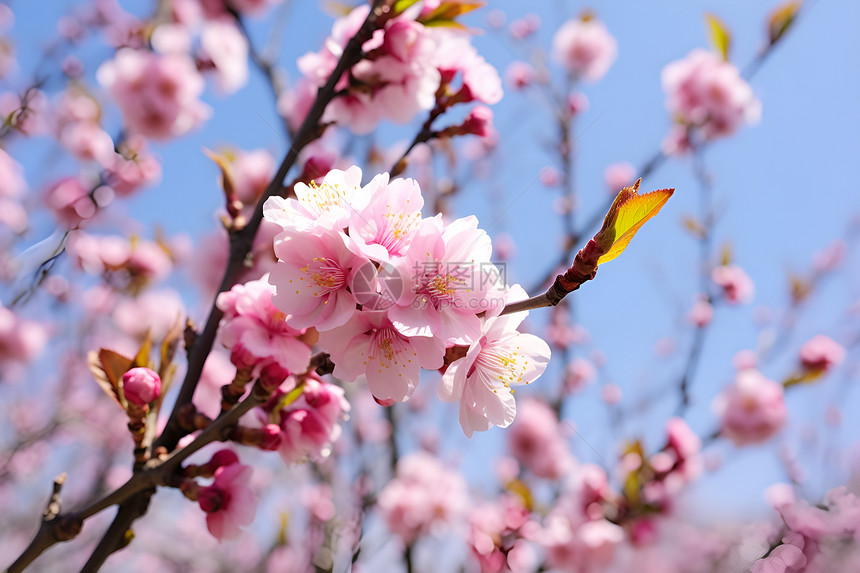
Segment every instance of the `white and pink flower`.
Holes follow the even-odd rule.
[[[573,19],[566,22],[558,29],[553,38],[553,57],[566,68],[568,72],[576,76],[592,82],[600,80],[605,74],[616,58],[617,52],[617,43],[601,21],[590,17]]]
[[[97,78],[116,101],[122,113],[127,128],[130,132],[157,139],[168,139],[186,134],[207,119],[210,113],[209,108],[198,99],[204,88],[204,83],[192,59],[186,56],[175,54],[160,55],[150,51],[123,48],[118,50],[114,58],[102,64],[97,73]]]
[[[737,446],[764,442],[780,431],[786,422],[787,414],[782,386],[764,377],[758,370],[746,369],[738,373],[733,385],[729,386],[715,401],[714,406],[720,418],[721,426],[721,434],[729,439]]]
[[[710,140],[734,134],[744,123],[751,124],[757,122],[761,112],[761,106],[748,83],[742,78],[737,68],[713,52],[700,49],[695,49],[683,59],[668,64],[663,70],[661,76],[663,88],[667,95],[666,106],[674,119],[682,126],[700,129],[705,139]],[[688,146],[673,144],[672,148],[684,152]]]
[[[201,508],[206,514],[206,521],[209,532],[219,540],[234,539],[240,535],[243,527],[252,524],[257,508],[257,497],[250,485],[252,467],[236,463],[231,463],[217,468],[214,473],[214,482],[209,486],[200,488],[197,500]]]
[[[297,338],[305,332],[289,326],[286,315],[271,302],[276,288],[271,286],[265,277],[261,279],[234,286],[231,290],[220,294],[217,300],[218,308],[225,313],[221,330],[221,339],[224,345],[231,350],[233,361],[240,366],[260,366],[269,362],[276,362],[291,373],[302,373],[306,371],[310,362],[311,350],[305,343]]]
[[[480,338],[471,344],[465,357],[451,363],[444,375],[439,390],[439,398],[445,401],[460,401],[460,422],[465,434],[470,438],[474,431],[484,431],[493,426],[506,427],[515,419],[516,407],[513,391],[517,386],[529,384],[540,376],[547,366],[551,354],[548,344],[538,337],[530,334],[519,333],[516,329],[525,318],[527,313],[518,313],[486,319]]]
[[[378,402],[388,405],[405,401],[412,395],[418,383],[421,369],[435,370],[443,365],[445,349],[444,343],[440,338],[431,336],[406,336],[396,328],[383,312],[361,312],[351,321],[337,328],[320,333],[320,343],[329,353],[335,365],[334,375],[351,383],[362,375],[366,377],[369,389]]]
[[[314,233],[285,230],[275,238],[275,252],[279,260],[269,275],[269,280],[275,291],[272,301],[275,306],[290,315],[288,322],[296,328],[316,327],[320,331],[328,330],[342,325],[351,320],[356,311],[356,298],[349,288],[357,270],[371,263],[358,252],[351,239],[342,232],[328,229],[319,229]]]

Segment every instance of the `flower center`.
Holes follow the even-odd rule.
[[[333,260],[323,257],[315,257],[312,262],[301,269],[304,273],[308,274],[313,282],[320,290],[314,293],[314,296],[322,296],[341,289],[346,284],[346,274],[340,266]]]
[[[401,334],[391,327],[386,327],[373,330],[371,334],[369,349],[369,358],[374,359],[378,359],[388,367],[386,363],[397,362],[397,356],[409,347],[408,342]]]

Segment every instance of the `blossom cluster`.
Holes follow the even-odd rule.
[[[700,49],[695,49],[683,59],[671,63],[664,68],[661,75],[663,88],[667,95],[666,105],[676,124],[664,144],[664,150],[672,154],[689,150],[690,143],[688,130],[693,128],[701,131],[701,136],[707,141],[731,135],[745,123],[756,123],[760,117],[761,107],[750,86],[741,76],[737,67],[721,58],[718,54]]]
[[[334,375],[349,382],[364,378],[377,402],[387,405],[408,400],[418,384],[421,369],[436,370],[446,365],[446,354],[457,356],[449,360],[438,395],[446,401],[460,401],[460,422],[467,435],[493,426],[508,426],[516,414],[512,388],[532,381],[544,371],[551,352],[544,341],[516,330],[526,314],[499,316],[508,298],[526,298],[522,288],[505,286],[499,268],[491,262],[492,241],[473,216],[446,222],[440,216],[422,217],[423,198],[418,184],[412,179],[393,179],[382,173],[362,187],[360,168],[330,171],[320,183],[295,185],[296,198],[270,198],[264,208],[265,218],[283,229],[275,238],[276,265],[268,279],[276,291],[270,302],[286,316],[286,326],[296,329],[316,327],[320,344],[335,364]]]
[[[471,44],[467,33],[445,27],[426,26],[419,20],[431,10],[428,4],[417,15],[413,9],[389,19],[362,46],[365,57],[340,79],[335,89],[340,95],[327,107],[323,120],[346,126],[356,134],[365,134],[374,130],[381,119],[387,119],[396,123],[407,123],[421,111],[429,111],[444,93],[446,100],[445,105],[470,102],[497,103],[502,97],[501,81],[495,69],[480,56]],[[285,94],[278,106],[294,128],[300,125],[312,102],[318,88],[325,84],[338,62],[348,41],[355,35],[371,11],[365,3],[333,23],[332,31],[320,51],[306,54],[297,61],[304,78],[294,92]],[[454,80],[459,74],[460,84],[456,89]]]

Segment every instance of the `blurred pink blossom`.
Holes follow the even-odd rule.
[[[18,363],[30,361],[41,351],[48,339],[48,331],[44,326],[36,322],[19,318],[12,310],[0,305],[0,368],[8,363]]]
[[[600,81],[616,58],[617,46],[615,39],[611,36],[603,23],[594,18],[584,19],[577,18],[568,21],[561,25],[553,37],[553,57],[559,62],[572,74],[591,82]]]
[[[579,91],[573,91],[568,96],[566,101],[567,105],[567,111],[571,116],[575,116],[588,110],[589,106],[589,101],[586,95]]]
[[[514,39],[521,40],[533,34],[539,29],[541,21],[538,15],[533,13],[529,13],[520,18],[511,21],[509,25],[509,32]]]
[[[755,369],[758,365],[758,356],[753,350],[742,350],[737,352],[732,359],[732,365],[737,370]]]
[[[591,362],[583,358],[575,358],[566,366],[563,381],[566,392],[580,392],[589,384],[595,380],[597,373],[595,368]]]
[[[842,362],[845,356],[845,349],[839,344],[832,339],[824,335],[818,335],[808,341],[800,348],[799,355],[800,361],[803,367],[807,370],[815,372],[827,372]]]
[[[666,106],[675,120],[685,126],[693,126],[702,130],[703,136],[708,140],[731,135],[744,123],[756,123],[760,115],[761,107],[751,88],[741,76],[737,68],[712,51],[694,49],[686,58],[668,64],[663,70],[661,76],[663,88],[667,95]]]
[[[698,297],[696,301],[693,305],[688,315],[688,319],[697,327],[702,328],[708,325],[712,320],[714,313],[713,307],[707,299],[703,297]]]
[[[765,441],[781,430],[785,423],[787,415],[782,386],[766,378],[759,372],[753,369],[739,371],[733,384],[727,388],[715,399],[714,406],[721,423],[721,434],[730,440],[737,446],[760,443]]]
[[[198,496],[198,502],[202,510],[207,513],[206,518],[207,527],[211,534],[219,540],[233,539],[241,535],[241,528],[252,523],[257,510],[257,498],[250,486],[252,468],[238,463],[227,465],[222,465],[215,470],[214,481],[211,485],[200,489]]]
[[[261,366],[269,362],[276,362],[291,373],[303,373],[307,370],[311,355],[311,349],[303,342],[297,339],[305,332],[288,325],[286,315],[275,307],[271,300],[276,289],[264,278],[234,286],[230,291],[221,293],[217,299],[217,307],[225,313],[220,331],[222,343],[232,352],[232,357],[237,366]]]
[[[424,535],[444,532],[456,526],[458,521],[468,512],[468,499],[466,482],[460,474],[447,468],[433,456],[424,452],[415,452],[398,460],[395,477],[387,483],[379,494],[378,505],[380,512],[390,531],[409,544]]]
[[[317,461],[327,457],[331,453],[332,445],[341,435],[341,427],[339,423],[351,407],[344,397],[343,388],[323,382],[315,378],[306,377],[301,394],[297,400],[276,413],[276,419],[281,430],[278,452],[287,464],[301,463],[310,458]],[[276,404],[283,394],[281,390],[273,396],[271,403]]]
[[[619,162],[608,165],[604,171],[604,179],[608,191],[612,194],[617,194],[623,188],[631,185],[635,181],[636,170],[634,166],[627,162]]]
[[[97,79],[109,92],[120,108],[127,128],[130,132],[157,139],[167,139],[183,135],[200,125],[210,114],[209,108],[198,99],[204,88],[204,82],[190,57],[172,54],[161,55],[145,50],[119,49],[114,58],[103,63],[98,70]]]
[[[731,304],[747,303],[752,300],[754,293],[754,283],[744,271],[738,265],[725,265],[714,268],[711,275],[714,282],[721,288],[727,302]]]
[[[508,447],[512,456],[537,477],[549,479],[558,479],[572,466],[573,462],[567,444],[559,427],[559,422],[554,411],[542,401],[534,400],[524,400],[519,406],[518,416],[507,434]]]
[[[46,205],[53,213],[58,222],[71,229],[76,227],[96,214],[97,206],[94,199],[90,197],[90,191],[78,177],[67,177],[53,183],[45,192],[44,199]]]
[[[519,61],[515,61],[510,63],[505,71],[505,82],[512,88],[518,90],[524,89],[534,83],[536,74],[534,67],[526,62]]]

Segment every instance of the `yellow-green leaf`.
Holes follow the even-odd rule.
[[[392,7],[392,12],[395,16],[402,14],[406,10],[418,2],[418,0],[396,0]]]
[[[418,18],[417,20],[426,26],[453,26],[452,21],[457,17],[481,7],[486,3],[478,1],[456,0],[448,0],[442,2],[438,7],[428,14]]]
[[[705,17],[709,41],[715,50],[720,54],[724,61],[729,61],[729,52],[731,41],[731,35],[727,27],[723,21],[715,15],[708,13]]]
[[[603,226],[594,238],[600,249],[604,253],[597,261],[598,265],[614,259],[624,251],[632,238],[645,222],[657,214],[673,193],[675,189],[663,189],[642,195],[637,194],[641,179],[631,187],[626,187],[619,192],[604,220]]]
[[[791,0],[777,7],[770,15],[768,19],[768,32],[770,45],[780,40],[791,26],[802,4],[802,0]]]
[[[204,154],[218,166],[220,170],[220,182],[226,196],[231,199],[235,196],[235,190],[232,172],[231,159],[227,154],[214,152],[205,148],[203,150]]]

